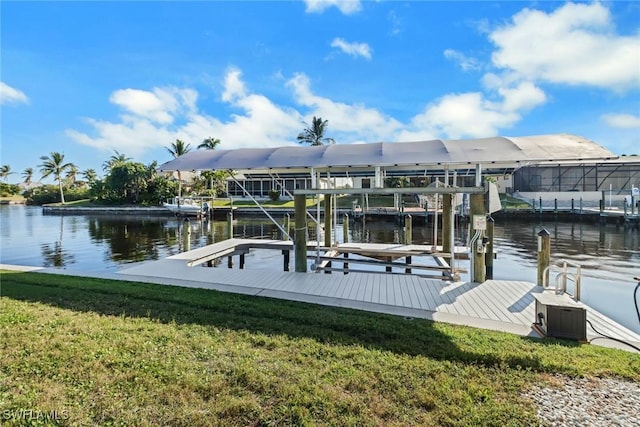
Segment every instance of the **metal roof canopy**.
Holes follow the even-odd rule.
[[[468,168],[471,164],[521,165],[533,163],[590,160],[607,160],[619,157],[587,138],[566,134],[552,134],[523,137],[497,137],[461,140],[439,140],[408,142],[382,142],[367,144],[337,144],[317,146],[287,146],[271,148],[250,148],[230,150],[199,150],[191,152],[158,166],[160,171],[244,170],[282,171],[294,169],[336,170],[371,169],[378,166],[387,169],[445,168]]]

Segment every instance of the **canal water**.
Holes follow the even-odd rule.
[[[132,263],[163,258],[184,251],[184,221],[173,217],[82,215],[43,215],[41,207],[2,205],[0,209],[0,263],[33,266],[53,267],[92,272],[116,271]],[[536,281],[537,234],[544,228],[551,234],[551,262],[566,260],[580,264],[583,270],[581,300],[640,334],[640,324],[634,303],[634,276],[640,276],[640,232],[611,224],[602,225],[585,222],[523,222],[510,219],[495,221],[495,247],[498,254],[494,267],[494,279]],[[403,243],[403,230],[394,222],[371,221],[364,224],[357,222],[352,224],[349,231],[349,241],[380,243]],[[192,249],[229,238],[225,221],[190,220],[191,233],[190,245]],[[281,234],[276,226],[262,219],[238,219],[234,225],[234,236],[250,238],[280,238]],[[433,244],[432,225],[413,228],[413,244]],[[262,268],[270,256],[247,258],[247,268]],[[456,244],[465,245],[467,237],[466,227],[460,227],[456,234]],[[340,224],[336,227],[335,239],[342,242],[343,230]],[[273,256],[273,268],[281,267],[280,254]],[[468,261],[458,261],[458,267],[468,269]],[[315,231],[312,227],[309,238],[316,241]],[[468,280],[468,276],[463,275],[461,280]]]

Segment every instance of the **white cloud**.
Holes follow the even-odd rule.
[[[25,93],[4,83],[5,82],[0,82],[0,105],[21,104],[28,104],[29,100]]]
[[[341,38],[336,38],[331,42],[331,47],[337,48],[341,50],[347,54],[355,57],[360,56],[370,60],[372,56],[372,50],[367,43],[348,42]]]
[[[231,102],[232,100],[246,96],[246,89],[243,81],[240,79],[241,75],[241,71],[233,68],[229,69],[225,77],[224,84],[224,91],[222,96],[222,100],[226,102]]]
[[[304,0],[306,7],[306,13],[320,13],[324,12],[324,10],[334,6],[339,9],[342,13],[346,15],[355,13],[361,10],[361,4],[360,0]]]
[[[640,117],[635,115],[627,114],[606,114],[600,117],[607,125],[615,128],[630,129],[640,129]]]
[[[402,140],[430,139],[444,137],[452,139],[489,137],[499,134],[500,130],[511,127],[519,121],[522,113],[546,102],[546,94],[532,83],[528,82],[521,82],[516,85],[499,87],[497,91],[498,100],[490,100],[482,92],[472,92],[457,94],[448,94],[427,106],[423,112],[413,117],[411,124],[401,135]]]
[[[329,120],[329,136],[333,137],[338,143],[348,143],[363,139],[369,141],[392,140],[402,127],[401,123],[397,120],[384,114],[376,109],[359,104],[349,104],[337,102],[327,98],[316,95],[311,91],[309,78],[300,72],[287,82],[287,86],[292,89],[296,102],[301,105],[312,109],[307,113],[308,118],[316,116]]]
[[[476,70],[480,70],[480,65],[478,61],[474,58],[467,56],[461,52],[451,49],[446,49],[444,53],[445,58],[451,60],[455,62],[465,71]]]
[[[493,64],[499,68],[512,71],[528,80],[577,85],[586,85],[621,91],[630,88],[636,88],[640,83],[640,70],[638,66],[640,62],[640,33],[630,36],[623,36],[615,33],[609,10],[601,3],[595,2],[590,4],[581,4],[568,3],[550,13],[529,9],[525,9],[513,16],[512,21],[490,33],[489,37],[497,49],[492,56]]]
[[[210,135],[222,140],[222,148],[227,149],[262,146],[279,146],[294,143],[296,134],[301,130],[302,117],[297,111],[276,105],[263,95],[249,93],[241,79],[241,71],[234,69],[229,69],[224,77],[222,101],[238,110],[238,114],[232,114],[227,121],[199,112],[196,107],[198,93],[192,89],[168,88],[155,88],[152,92],[132,89],[115,91],[110,99],[128,113],[120,116],[120,122],[114,122],[89,118],[85,120],[90,127],[90,132],[83,132],[73,129],[66,130],[66,134],[76,142],[105,151],[117,150],[131,156],[139,156],[149,150],[168,146],[174,139],[181,139],[190,143],[193,147]]]
[[[412,120],[413,127],[432,134],[445,135],[449,138],[456,139],[468,137],[483,137],[496,135],[497,129],[512,125],[519,117],[516,113],[504,111],[500,104],[489,101],[479,92],[446,95],[433,104],[429,105],[424,112],[416,116]]]
[[[110,101],[125,110],[137,116],[162,124],[168,124],[173,122],[175,114],[180,112],[181,109],[194,110],[197,99],[197,93],[190,89],[166,88],[154,88],[152,92],[148,91],[133,89],[124,89],[115,91],[110,97]]]
[[[398,17],[396,13],[393,10],[388,13],[387,18],[387,19],[391,25],[390,35],[398,35],[401,31],[401,21]]]
[[[528,111],[540,105],[544,104],[547,100],[546,94],[539,88],[530,82],[520,82],[516,87],[502,87],[498,89],[498,93],[502,96],[503,100],[501,104],[501,110],[505,112],[523,112]]]

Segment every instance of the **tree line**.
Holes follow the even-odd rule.
[[[182,194],[183,177],[181,172],[177,171],[177,179],[171,174],[157,173],[158,162],[154,161],[147,165],[134,161],[123,153],[116,151],[102,165],[104,175],[100,179],[96,170],[90,169],[80,171],[74,163],[66,161],[64,153],[52,152],[48,155],[40,157],[39,171],[42,179],[52,177],[56,185],[41,184],[34,186],[35,172],[30,166],[22,172],[22,185],[7,183],[9,176],[15,174],[9,165],[0,165],[0,197],[21,194],[32,204],[41,204],[88,199],[104,204],[133,204],[156,205],[171,197]],[[195,194],[219,197],[225,195],[227,171],[203,171],[190,177],[188,190]],[[311,123],[296,137],[299,143],[313,146],[336,143],[333,139],[325,137],[328,121],[314,116]],[[174,159],[191,151],[191,145],[179,139],[165,148]],[[221,143],[220,139],[209,137],[196,146],[200,150],[215,150]]]

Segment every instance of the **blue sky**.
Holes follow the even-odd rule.
[[[342,143],[518,136],[554,133],[572,133],[592,139],[617,154],[640,154],[640,2],[447,2],[310,0],[306,1],[216,2],[0,2],[1,36],[1,163],[11,166],[10,182],[18,182],[27,166],[39,171],[40,156],[59,150],[82,171],[92,167],[102,174],[102,163],[117,151],[145,164],[170,160],[166,147],[178,138],[190,143],[193,149],[207,136],[221,139],[220,149],[296,144],[296,136],[315,115],[329,121],[327,135]]]

